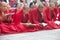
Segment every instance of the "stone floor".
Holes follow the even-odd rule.
[[[55,29],[57,30],[50,30],[40,31],[34,32],[24,33],[16,34],[8,35],[0,36],[0,40],[60,40],[60,29]]]

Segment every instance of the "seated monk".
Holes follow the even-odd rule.
[[[14,21],[15,24],[20,24],[24,25],[25,30],[24,31],[32,31],[34,27],[35,25],[36,24],[31,24],[29,21],[29,16],[28,18],[29,10],[31,10],[27,7],[25,6],[21,8],[19,9],[21,10],[17,11],[18,12],[14,15],[14,19],[13,17]],[[31,29],[32,29],[32,30],[31,30]]]
[[[57,8],[58,12],[56,15],[56,18],[55,23],[60,29],[60,3]]]
[[[1,29],[0,33],[3,34],[7,34],[20,33],[22,31],[20,27],[21,26],[22,28],[22,25],[18,26],[12,23],[11,21],[12,17],[11,19],[11,14],[10,13],[6,11],[7,9],[7,3],[2,2],[1,4],[0,2],[0,31]],[[7,14],[5,13],[9,13],[10,14]]]
[[[49,25],[48,24],[44,22],[44,14],[43,13],[44,5],[41,5],[41,3],[38,7],[34,8],[31,10],[30,9],[29,15],[29,19],[30,23],[39,25],[34,28],[36,29],[42,30],[45,29],[51,29]]]
[[[30,8],[29,17],[29,19],[30,23],[38,25],[39,26],[37,26],[34,28],[39,30],[40,28],[40,30],[43,29],[42,24],[41,24],[43,21],[43,7],[44,9],[43,5],[39,5],[39,6],[32,9],[33,8]]]
[[[49,3],[51,4],[47,7],[45,7],[43,13],[44,11],[44,22],[45,22],[49,25],[51,29],[55,29],[60,28],[53,22],[56,20],[56,16],[58,12],[54,3]]]

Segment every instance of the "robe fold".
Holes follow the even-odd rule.
[[[23,8],[18,11],[17,12],[14,16],[13,14],[13,23],[15,23],[17,25],[21,23],[27,23],[29,19],[28,16],[28,15],[27,13],[24,17],[23,14],[24,9]],[[24,24],[22,28],[21,26],[22,31],[27,32],[28,32],[31,31],[29,32],[33,31],[33,28],[28,27],[25,25]]]
[[[36,8],[34,9],[29,13],[29,19],[31,23],[33,23],[33,24],[38,24],[41,23],[45,21],[43,20],[42,14],[38,11],[38,8]],[[45,30],[46,29],[47,30],[48,29],[49,30],[49,29],[52,29],[55,28],[55,25],[57,29],[57,25],[54,24],[53,22],[49,22],[49,20],[48,20],[48,23],[47,23],[48,25],[47,25],[45,27],[40,24],[39,28],[37,25],[36,28],[41,30]],[[54,25],[53,27],[52,25]],[[46,17],[45,17],[46,18]],[[51,26],[52,26],[52,27]]]
[[[57,17],[57,19],[55,20],[60,21],[60,8],[58,8],[58,11],[56,19]],[[57,25],[59,28],[60,29],[60,24],[58,25]]]
[[[41,23],[42,21],[42,16],[38,9],[37,8],[32,11],[33,21],[35,24]]]
[[[56,8],[54,10],[50,11],[49,7],[44,8],[44,20],[45,22],[52,21],[52,20],[55,21],[56,20],[56,17],[58,12]],[[51,12],[52,12],[52,15],[54,15],[51,17]],[[53,18],[52,17],[53,17]]]
[[[43,12],[44,12],[44,22],[46,22],[51,28],[55,29],[59,28],[54,22],[55,20],[56,22],[56,19],[58,11],[56,7],[55,9],[51,11],[49,8],[50,7],[46,7]],[[51,15],[51,13],[52,13],[52,14]]]
[[[20,9],[20,10],[16,12],[17,13],[13,15],[13,22],[16,24],[20,24],[22,17],[22,15],[23,9]]]
[[[58,8],[59,12],[58,20],[60,21],[60,8]]]
[[[10,34],[19,33],[23,31],[24,30],[25,30],[23,26],[24,25],[19,24],[15,24],[15,22],[8,23],[7,20],[3,20],[5,21],[0,21],[0,34]],[[0,16],[2,16],[2,13],[0,11]],[[17,20],[16,19],[16,21],[17,21]]]
[[[38,11],[38,8],[36,8],[32,9],[29,13],[29,21],[33,24],[38,24],[42,22],[43,21],[41,13]],[[35,26],[35,29],[42,30],[43,28],[41,24],[39,26]]]

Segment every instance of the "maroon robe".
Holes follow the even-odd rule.
[[[32,14],[33,18],[32,16],[33,22],[33,23],[37,24],[42,22],[43,21],[42,16],[38,9],[39,8],[35,8],[34,10],[33,8]]]
[[[60,8],[58,8],[58,12],[57,15],[59,15],[55,18],[59,18],[55,20],[60,21]],[[59,27],[60,29],[60,25],[56,25]]]
[[[46,7],[44,10],[44,21],[46,22],[50,21],[54,20],[52,21],[56,20],[56,17],[58,12],[56,8],[54,10],[50,11],[49,7]],[[51,14],[52,11],[52,16]]]
[[[57,28],[59,28],[53,21],[57,20],[56,19],[57,14],[58,12],[56,8],[54,10],[50,11],[49,7],[46,7],[44,10],[44,22],[47,22],[50,27],[54,29]],[[52,15],[51,13],[52,11]]]
[[[30,22],[34,24],[38,24],[44,22],[43,17],[42,19],[42,15],[39,11],[38,8],[34,8],[31,12],[30,10],[29,17]],[[37,29],[43,29],[41,30],[46,29],[53,29],[53,27],[49,27],[53,25],[51,23],[53,22],[49,23],[51,22],[48,23],[52,25],[48,25],[44,27],[42,25],[38,26],[40,27],[36,26]]]
[[[59,12],[59,16],[58,19],[60,22],[60,8],[58,8]]]
[[[38,11],[38,8],[36,8],[32,9],[29,13],[29,21],[33,24],[38,24],[42,22],[43,21],[41,13]],[[41,23],[40,26],[34,26],[36,27],[34,28],[39,30],[40,28],[40,30],[43,29]]]
[[[24,9],[23,8],[21,9],[20,10],[16,12],[17,13],[13,15],[13,22],[16,24],[20,24],[22,22],[23,23],[27,23],[28,19],[28,15],[27,13],[24,17],[23,15],[24,13],[23,14]]]
[[[0,34],[11,34],[18,33],[22,32],[22,27],[24,27],[20,24],[16,25],[14,22],[12,22],[8,24],[8,23],[4,21],[0,21]],[[0,17],[2,15],[1,11],[0,13]]]
[[[18,11],[17,12],[13,17],[13,23],[15,23],[17,25],[21,23],[27,23],[29,19],[28,16],[28,15],[27,13],[24,17],[23,14],[24,9],[23,8]],[[33,31],[34,30],[30,30],[32,29],[28,27],[28,29],[26,25],[23,25],[23,27],[21,27],[22,31],[26,31],[25,32],[29,31]]]
[[[13,15],[13,22],[16,24],[20,24],[22,17],[22,15],[23,9],[22,9],[18,11],[17,10],[16,14]]]

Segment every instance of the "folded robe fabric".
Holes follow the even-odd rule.
[[[32,31],[47,29],[45,30],[50,29],[58,29],[60,26],[59,27],[52,21],[50,20],[52,20],[50,15],[50,11],[48,9],[50,8],[45,9],[44,12],[44,21],[47,22],[48,25],[44,27],[42,25],[38,26],[38,25],[32,27],[28,27],[25,25],[20,24],[23,19],[23,22],[27,23],[26,22],[28,19],[31,23],[36,24],[41,23],[43,19],[42,20],[42,15],[40,14],[39,16],[38,13],[39,13],[37,9],[38,8],[34,9],[28,13],[29,14],[24,17],[23,16],[23,10],[25,9],[22,9],[16,12],[16,14],[14,14],[12,20],[13,18],[13,22],[10,24],[5,23],[1,21],[0,22],[0,35],[3,34],[11,34],[24,32],[34,32]],[[55,9],[55,12],[53,12],[56,18],[56,14],[54,13],[57,13]],[[40,16],[40,20],[39,18]],[[46,12],[46,10],[47,10],[47,11]],[[8,10],[8,12],[9,12],[9,11]],[[1,12],[0,11],[0,13],[1,13]],[[48,14],[48,15],[47,16],[47,14]],[[0,16],[1,16],[1,15],[0,14]],[[55,21],[55,18],[54,19]]]
[[[58,19],[60,22],[60,8],[58,8],[58,12],[59,14]]]
[[[57,29],[57,28],[60,28],[53,22],[56,21],[57,13],[58,13],[58,9],[56,8],[55,9],[50,11],[49,7],[46,7],[43,12],[44,12],[44,22],[46,22],[51,27],[54,29],[54,28]],[[51,14],[52,13],[52,15]],[[52,15],[53,15],[53,16]]]

